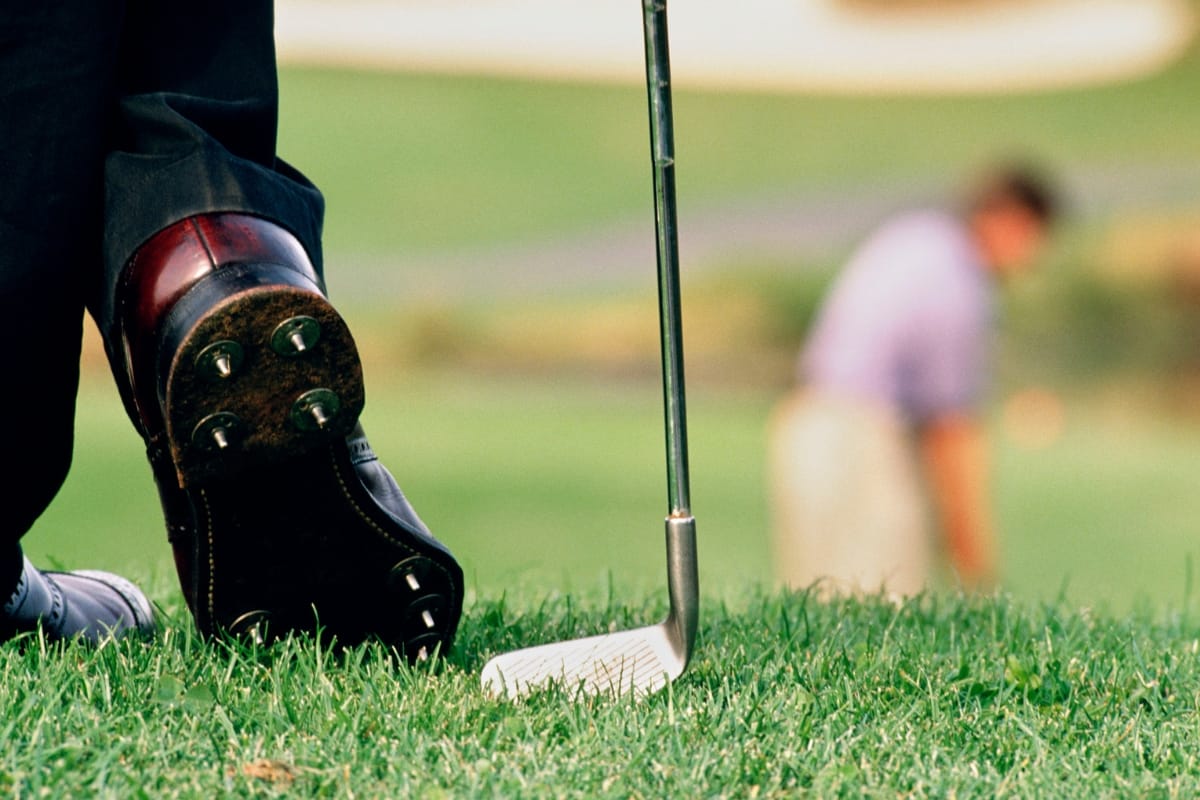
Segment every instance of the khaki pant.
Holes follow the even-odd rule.
[[[776,576],[787,586],[800,590],[816,583],[818,595],[885,593],[895,599],[920,592],[929,582],[932,563],[932,546],[922,480],[914,454],[911,436],[893,411],[854,400],[799,390],[776,406],[769,423],[768,469]]]

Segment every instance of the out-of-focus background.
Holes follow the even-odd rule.
[[[1126,609],[1138,604],[1177,609],[1192,598],[1191,562],[1200,549],[1200,118],[1200,47],[1192,37],[1200,4],[1184,0],[673,0],[670,4],[693,497],[699,527],[702,588],[719,597],[770,579],[764,462],[768,411],[793,385],[793,362],[819,294],[854,242],[890,211],[912,203],[944,201],[966,176],[998,156],[1025,155],[1047,166],[1066,188],[1070,215],[1037,277],[1005,293],[999,378],[990,415],[1005,587],[1017,595]],[[477,593],[654,590],[663,583],[662,522],[666,504],[647,117],[638,3],[607,0],[406,0],[354,2],[284,0],[277,5],[282,104],[279,154],[308,174],[327,194],[326,258],[329,289],[360,340],[367,377],[365,424],[374,444],[432,529],[458,554]],[[25,541],[33,558],[125,571],[174,590],[174,577],[152,480],[89,325],[73,472],[58,501]]]

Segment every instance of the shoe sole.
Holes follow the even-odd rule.
[[[224,269],[207,278],[173,308],[164,327],[161,396],[170,445],[180,484],[192,496],[197,518],[194,588],[197,622],[201,630],[267,640],[295,632],[313,633],[348,647],[377,636],[414,661],[448,649],[461,611],[461,571],[448,553],[431,545],[379,506],[359,480],[345,436],[355,427],[365,399],[358,351],[346,324],[323,296],[297,287],[270,282],[270,269]]]
[[[161,393],[168,435],[181,486],[185,487],[252,466],[290,459],[294,454],[350,433],[365,404],[362,372],[356,345],[344,321],[322,296],[291,285],[258,285],[262,273],[229,269],[215,273],[178,303],[166,320],[160,371],[166,378]],[[323,422],[313,416],[313,402],[322,400]]]

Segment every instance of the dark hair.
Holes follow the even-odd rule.
[[[1048,226],[1054,222],[1060,213],[1060,202],[1050,182],[1041,171],[1027,165],[1019,164],[995,168],[985,174],[974,186],[968,197],[968,209],[973,214],[1003,205],[1016,205],[1029,211],[1043,224]]]

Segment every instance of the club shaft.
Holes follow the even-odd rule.
[[[679,278],[677,220],[675,194],[674,145],[666,7],[666,0],[643,0],[645,48],[655,211],[657,258],[669,507],[673,517],[690,516],[690,499]]]
[[[581,685],[588,691],[651,692],[680,675],[690,659],[697,631],[699,602],[695,523],[690,510],[674,175],[674,150],[665,0],[642,0],[653,176],[667,458],[669,514],[665,522],[670,610],[664,624],[627,632],[529,648],[493,658],[483,669],[482,684],[492,692],[504,691],[514,698],[552,678],[569,685]]]

